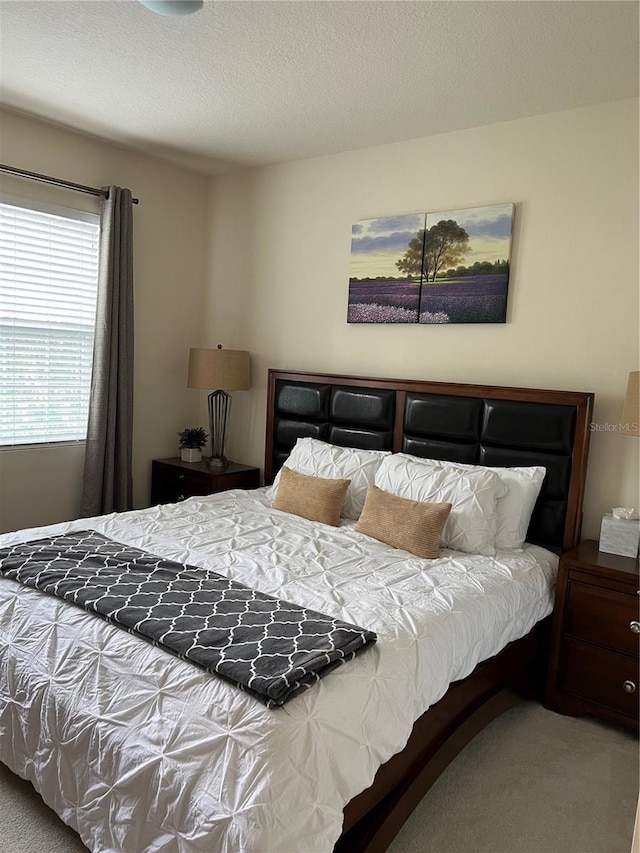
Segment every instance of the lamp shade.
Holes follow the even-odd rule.
[[[621,422],[621,427],[620,431],[622,434],[640,436],[640,371],[632,371],[629,375]]]
[[[199,389],[212,389],[228,391],[245,390],[250,388],[250,355],[248,351],[229,350],[220,348],[214,349],[191,348],[189,354],[188,387]]]

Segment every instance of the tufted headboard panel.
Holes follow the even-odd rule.
[[[300,436],[311,436],[340,446],[401,451],[422,457],[503,467],[543,465],[547,472],[530,524],[528,540],[558,552],[577,544],[580,534],[589,434],[594,395],[590,393],[549,390],[354,377],[269,370],[265,481],[270,483]]]

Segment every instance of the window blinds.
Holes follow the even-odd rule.
[[[92,365],[98,270],[99,222],[98,215],[65,210],[65,215],[0,202],[0,446],[52,443],[85,439]]]

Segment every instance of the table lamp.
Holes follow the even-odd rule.
[[[250,389],[250,355],[248,351],[226,350],[219,344],[216,349],[191,348],[189,355],[188,387],[198,389],[217,389],[208,394],[208,403],[212,454],[207,463],[209,467],[218,468],[228,467],[229,462],[224,455],[231,400],[229,391]]]
[[[621,426],[620,431],[622,434],[640,436],[640,371],[633,371],[629,373],[627,388],[621,421]]]
[[[599,551],[633,558],[637,556],[640,542],[640,523],[638,519],[637,508],[623,507],[616,507],[603,516],[600,534]],[[625,435],[640,436],[640,371],[631,371],[628,377],[627,389],[621,419],[619,423],[619,432]]]

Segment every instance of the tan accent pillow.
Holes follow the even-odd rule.
[[[363,509],[356,526],[356,530],[393,547],[403,549],[423,558],[434,559],[439,556],[439,545],[441,534],[452,507],[452,503],[432,503],[410,500],[393,495],[380,489],[374,485],[369,485]]]
[[[318,521],[333,526],[339,526],[342,506],[351,481],[347,479],[333,479],[321,478],[298,473],[285,466],[281,469],[277,492],[272,507],[314,521]]]

